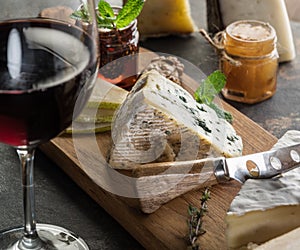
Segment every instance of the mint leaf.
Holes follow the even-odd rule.
[[[76,20],[81,20],[85,22],[89,22],[90,21],[90,17],[88,12],[87,10],[87,6],[86,5],[82,6],[79,10],[74,11],[70,16],[72,18]]]
[[[105,18],[109,18],[109,17],[114,19],[115,17],[114,11],[113,10],[109,3],[103,0],[100,0],[98,4],[98,11],[101,17],[105,19]]]
[[[206,81],[207,81],[214,86],[215,89],[219,94],[225,85],[226,83],[226,77],[221,71],[217,70],[207,77]]]
[[[195,98],[198,102],[207,104],[211,103],[214,99],[216,95],[218,95],[226,83],[226,77],[221,71],[217,70],[210,75],[204,80],[196,91],[195,94]]]
[[[125,27],[131,23],[140,13],[143,7],[145,0],[128,0],[121,10],[117,16],[116,23],[115,21],[116,28],[121,28]]]
[[[212,108],[216,113],[219,118],[223,118],[224,119],[230,123],[234,122],[233,121],[233,117],[232,114],[227,111],[226,111],[222,109],[217,105],[214,103],[210,103],[208,106]]]
[[[97,18],[97,22],[98,28],[102,28],[113,29],[114,27],[113,22],[110,20],[106,18],[103,18],[99,16],[95,17]]]
[[[143,7],[145,0],[128,0],[116,17],[112,7],[108,2],[104,0],[100,0],[98,3],[98,9],[96,17],[97,18],[98,28],[119,29],[128,26],[140,13]],[[71,16],[73,19],[85,21],[89,21],[89,16],[85,6],[78,11],[72,12]]]
[[[218,106],[214,103],[213,102],[214,98],[219,94],[225,85],[226,83],[226,77],[221,71],[217,70],[207,77],[201,84],[196,91],[195,90],[194,96],[197,102],[206,104],[210,107],[215,110],[215,111],[218,116],[219,117],[224,119],[231,123],[233,121],[233,117],[232,116],[229,112],[225,111]]]
[[[76,10],[78,11],[74,11],[71,15],[70,17],[76,20],[82,20],[83,18],[82,10]]]

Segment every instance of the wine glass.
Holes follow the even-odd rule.
[[[48,141],[58,135],[71,124],[73,119],[81,112],[91,93],[97,76],[99,65],[97,35],[94,0],[53,1],[37,1],[20,0],[15,2],[14,8],[4,13],[0,22],[0,142],[8,144],[15,148],[19,156],[21,164],[24,214],[24,227],[1,231],[0,236],[0,249],[30,250],[49,249],[88,249],[87,245],[82,239],[66,229],[53,225],[36,223],[33,172],[34,156],[35,150],[40,144]],[[88,17],[84,23],[69,17],[80,6],[84,6],[85,13]]]

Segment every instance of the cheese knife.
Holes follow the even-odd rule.
[[[230,158],[221,157],[217,158],[210,158],[187,161],[182,161],[155,163],[148,164],[136,172],[140,171],[140,175],[136,182],[136,188],[142,210],[146,213],[152,213],[165,203],[189,191],[213,185],[219,183],[226,183],[233,179],[243,184],[247,179],[267,179],[277,177],[286,172],[300,166],[300,143],[292,146],[284,147],[274,150]],[[158,174],[149,175],[147,172],[142,172],[146,169],[150,172],[158,171]]]
[[[257,179],[261,179],[272,178],[300,166],[300,143],[295,145],[281,148],[274,150],[232,158],[221,158],[216,160],[214,164],[214,173],[216,178],[218,182],[222,182],[234,179],[242,183],[244,183],[248,178]]]
[[[139,169],[135,170],[136,174],[139,173],[139,177],[145,175],[152,175],[157,174],[161,175],[178,174],[199,174],[208,175],[210,172],[218,182],[225,182],[234,179],[242,183],[250,178],[263,179],[274,177],[300,166],[300,144],[284,147],[274,150],[251,154],[238,157],[228,158],[222,157],[183,161],[163,162],[157,163],[145,164]]]

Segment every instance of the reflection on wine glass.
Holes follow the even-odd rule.
[[[90,11],[90,24],[77,22],[76,25],[55,19],[33,17],[14,19],[0,20],[0,142],[13,146],[17,152],[21,161],[24,211],[24,227],[7,230],[0,233],[0,249],[32,250],[45,249],[88,249],[86,243],[79,237],[65,229],[52,225],[36,223],[34,207],[35,207],[33,182],[33,165],[35,149],[39,145],[55,137],[72,123],[72,119],[80,113],[90,95],[96,79],[98,69],[97,32],[94,14],[94,0],[85,0],[84,3]],[[77,6],[82,3],[78,1]]]

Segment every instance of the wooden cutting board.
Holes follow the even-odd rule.
[[[89,195],[112,216],[138,241],[147,249],[186,249],[187,245],[188,225],[187,226],[188,212],[188,204],[199,207],[203,189],[193,190],[167,203],[153,213],[149,214],[145,214],[138,209],[133,207],[129,199],[124,199],[102,189],[97,180],[97,175],[99,175],[99,165],[105,166],[105,161],[98,161],[94,154],[101,152],[105,155],[111,144],[110,132],[105,133],[97,134],[96,139],[99,148],[95,149],[94,145],[90,144],[90,139],[94,137],[93,135],[83,135],[75,140],[89,152],[85,157],[88,163],[83,167],[77,157],[72,137],[70,136],[61,136],[54,139],[48,143],[41,146],[41,150],[53,160],[58,165]],[[224,218],[232,200],[240,189],[240,185],[234,181],[228,183],[211,187],[211,199],[208,203],[209,211],[205,217],[203,227],[207,231],[204,235],[200,236],[198,241],[202,249],[217,250],[227,249],[225,231],[226,226]],[[233,114],[234,120],[233,125],[237,132],[243,139],[244,149],[243,153],[246,154],[254,153],[270,149],[276,143],[277,139],[254,122],[226,103],[222,101],[223,108]],[[190,91],[194,91],[196,87],[195,83],[185,79],[185,88]]]

